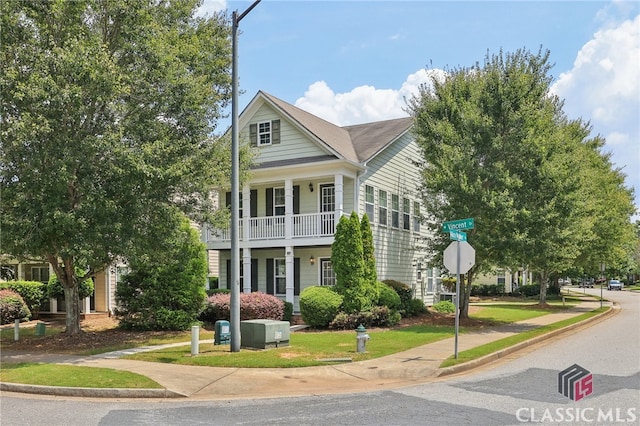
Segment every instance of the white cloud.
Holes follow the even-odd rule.
[[[325,81],[319,81],[310,85],[304,96],[295,102],[296,106],[333,123],[342,126],[409,116],[406,111],[407,101],[417,94],[421,85],[430,83],[430,75],[442,76],[444,72],[440,70],[420,70],[408,76],[405,81],[399,89],[392,88],[380,89],[367,85],[357,87],[348,92],[342,93],[335,93]]]
[[[640,16],[615,24],[602,14],[604,28],[594,34],[593,38],[583,46],[577,55],[571,70],[561,73],[551,90],[560,97],[565,99],[564,110],[570,118],[582,118],[590,122],[594,133],[603,135],[606,140],[605,150],[611,153],[611,159],[617,168],[622,168],[627,177],[627,185],[636,189],[636,205],[640,205],[640,169],[638,165],[640,158],[640,76]]]
[[[212,16],[214,13],[222,11],[227,9],[227,0],[204,0],[201,5],[197,10],[196,15],[201,17]]]

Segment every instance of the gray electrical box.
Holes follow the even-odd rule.
[[[272,348],[289,345],[290,333],[290,323],[287,321],[282,321],[263,319],[258,319],[254,320],[249,320],[241,321],[240,325],[241,337],[241,347],[261,349]]]

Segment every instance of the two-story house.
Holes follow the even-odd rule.
[[[259,291],[274,295],[294,304],[294,311],[299,312],[299,292],[307,286],[335,284],[335,277],[330,259],[336,224],[342,216],[357,212],[360,217],[366,212],[371,222],[379,280],[394,279],[413,287],[415,296],[431,305],[439,271],[423,263],[427,253],[420,248],[420,241],[428,236],[425,227],[420,225],[421,204],[419,195],[421,152],[411,132],[412,118],[403,118],[343,127],[337,126],[266,93],[259,91],[239,117],[239,142],[251,145],[256,153],[250,179],[240,193],[240,222],[238,226],[240,253],[240,285],[243,292]],[[209,249],[219,251],[219,287],[229,289],[230,251],[230,230],[203,227],[203,238]],[[230,206],[230,193],[227,188],[226,201]]]

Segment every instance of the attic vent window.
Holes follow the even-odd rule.
[[[280,143],[280,120],[272,120],[251,124],[250,125],[250,140],[252,146],[266,146]]]

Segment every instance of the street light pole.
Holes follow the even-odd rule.
[[[232,13],[232,136],[231,153],[232,159],[231,182],[231,264],[230,279],[231,290],[230,311],[230,342],[231,352],[239,352],[241,344],[240,325],[240,289],[239,285],[240,267],[239,236],[239,153],[238,104],[237,35],[239,23],[261,0],[257,0],[239,16],[237,10]]]

